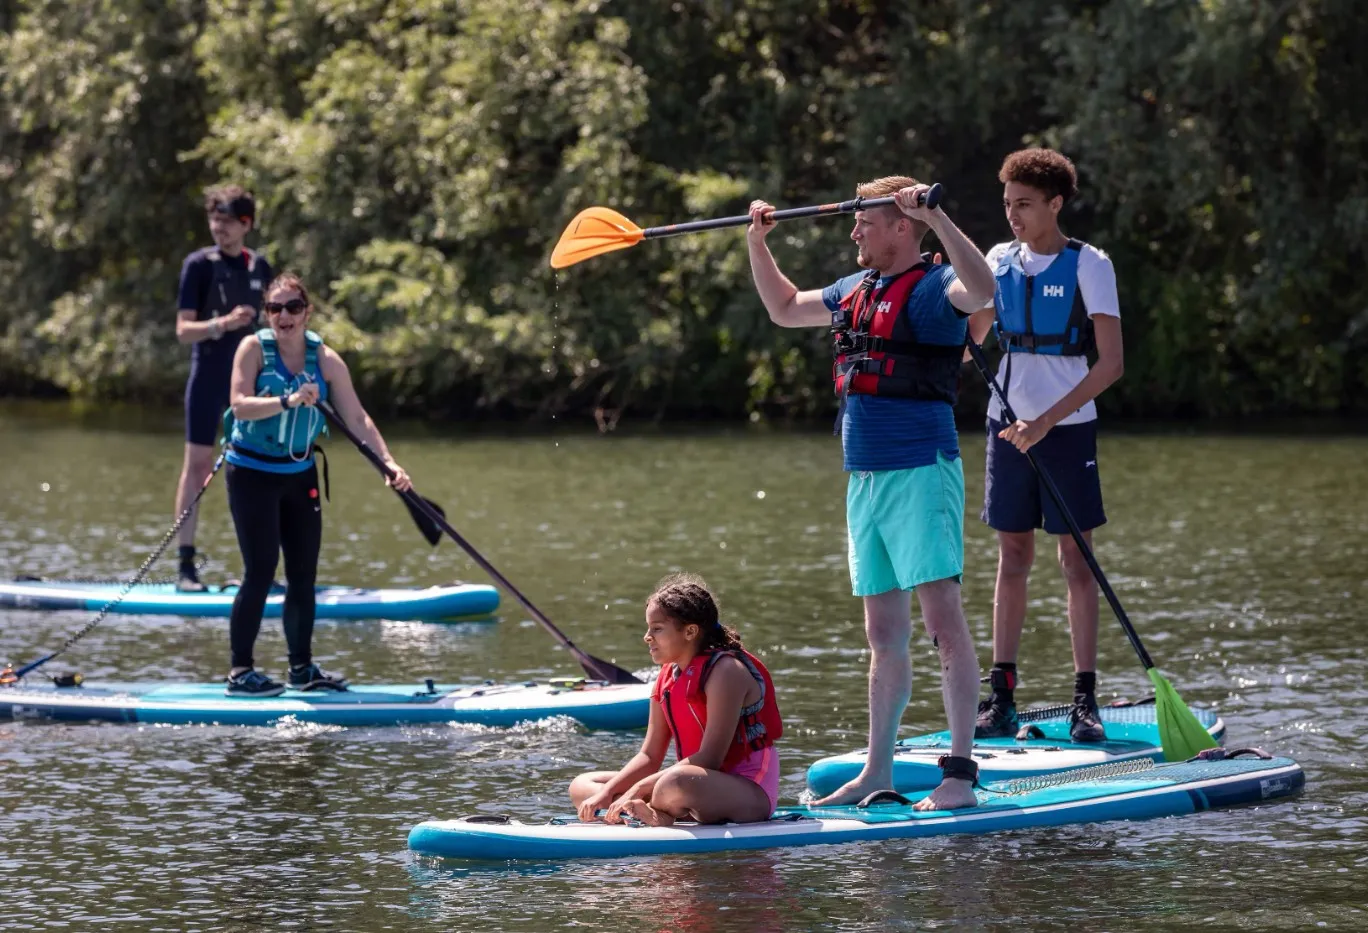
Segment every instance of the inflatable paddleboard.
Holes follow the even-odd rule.
[[[963,810],[918,812],[906,803],[875,803],[866,807],[782,808],[770,820],[760,823],[708,825],[681,823],[662,828],[579,822],[573,815],[539,825],[493,816],[420,823],[409,832],[408,847],[424,855],[470,859],[535,859],[603,858],[801,846],[962,834],[977,834],[1075,823],[1149,819],[1274,800],[1295,794],[1304,784],[1304,774],[1296,761],[1269,756],[1159,764],[1145,758],[1039,777],[992,784],[977,792],[979,806]]]
[[[223,683],[171,685],[141,684],[111,684],[64,687],[20,684],[0,687],[0,718],[169,724],[272,725],[288,717],[303,722],[347,726],[378,726],[452,722],[504,726],[556,716],[569,716],[591,729],[634,729],[647,725],[650,684],[613,685],[569,679],[512,684],[452,685],[356,685],[344,692],[290,690],[280,696],[267,698],[225,696]]]
[[[975,739],[972,756],[979,766],[980,780],[987,782],[1051,774],[1075,768],[1138,759],[1163,760],[1155,705],[1152,699],[1132,704],[1122,701],[1099,710],[1108,740],[1098,743],[1073,743],[1069,736],[1068,705],[1020,713],[1021,726],[1032,729],[1029,738]],[[950,751],[950,732],[941,732],[900,739],[895,749],[893,769],[894,789],[903,793],[934,788],[942,781],[937,759]],[[827,795],[858,775],[866,762],[866,749],[818,760],[807,771],[808,788],[819,797]],[[1225,738],[1225,723],[1211,711],[1194,709],[1193,713],[1219,744]]]
[[[424,588],[369,589],[329,585],[316,586],[316,619],[442,620],[486,616],[498,609],[498,591],[490,585],[457,584]],[[97,612],[120,594],[124,584],[68,582],[53,580],[21,580],[0,583],[0,608]],[[110,612],[123,614],[228,617],[238,586],[211,586],[204,593],[182,593],[171,583],[136,585]],[[284,587],[274,588],[266,603],[265,618],[280,618],[283,609]]]

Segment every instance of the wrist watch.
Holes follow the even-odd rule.
[[[280,405],[283,410],[289,410],[291,407],[289,403],[289,394],[284,394],[279,397]]]

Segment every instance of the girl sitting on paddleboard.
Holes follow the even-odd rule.
[[[618,823],[627,815],[652,826],[669,825],[680,818],[705,823],[765,821],[773,812],[778,798],[779,755],[773,743],[782,735],[782,724],[770,676],[764,664],[744,649],[735,631],[721,623],[717,602],[699,577],[682,574],[665,578],[646,603],[646,642],[652,661],[661,665],[654,689],[646,736],[639,752],[620,770],[583,773],[573,781],[568,792],[581,820]],[[672,739],[678,762],[664,770],[660,768]]]

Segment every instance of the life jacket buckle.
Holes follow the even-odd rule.
[[[860,359],[866,357],[870,349],[870,335],[864,333],[847,331],[836,335],[835,348],[837,353],[849,359]]]

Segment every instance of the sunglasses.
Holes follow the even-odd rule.
[[[277,302],[265,302],[264,309],[268,314],[276,314],[282,311],[292,315],[298,315],[303,313],[308,307],[308,303],[302,299],[295,298],[283,303]]]

